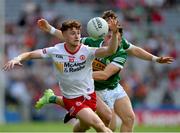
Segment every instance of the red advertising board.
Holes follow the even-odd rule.
[[[135,111],[136,115],[136,123],[138,124],[155,125],[180,125],[180,111],[174,110],[159,110],[153,111],[143,110],[141,111]]]

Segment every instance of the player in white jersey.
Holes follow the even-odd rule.
[[[94,86],[93,84],[94,82],[92,78],[92,67],[91,63],[94,56],[95,49],[94,48],[90,48],[84,45],[79,46],[77,50],[73,52],[72,53],[69,49],[68,51],[68,45],[65,43],[60,43],[52,47],[43,49],[43,53],[42,56],[46,58],[46,57],[50,57],[53,58],[54,63],[56,67],[56,75],[57,79],[59,82],[63,96],[70,99],[78,97],[83,95],[85,96],[90,94],[94,92]]]
[[[79,122],[75,125],[73,131],[76,132],[83,132],[92,127],[98,132],[113,132],[108,128],[106,127],[102,121],[96,114],[94,111],[96,110],[96,94],[94,91],[94,82],[92,76],[92,62],[95,57],[103,57],[112,55],[117,49],[118,45],[118,25],[116,21],[112,20],[111,22],[113,29],[113,36],[111,40],[111,45],[108,45],[108,47],[94,48],[89,47],[82,44],[80,44],[80,39],[81,31],[80,33],[81,25],[78,21],[72,20],[68,20],[70,21],[65,21],[62,25],[61,29],[65,42],[63,43],[57,44],[53,47],[51,47],[23,53],[6,63],[2,69],[6,71],[12,69],[17,65],[22,66],[21,62],[27,60],[33,59],[50,58],[53,60],[56,68],[56,75],[63,93],[63,100],[64,106],[70,113],[78,118]]]

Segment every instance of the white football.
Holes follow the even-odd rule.
[[[87,33],[88,33],[90,37],[96,38],[96,39],[104,37],[106,35],[107,35],[109,28],[108,23],[103,18],[99,17],[95,17],[95,18],[90,19],[87,25]]]

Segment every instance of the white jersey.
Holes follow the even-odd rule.
[[[60,86],[63,96],[67,98],[75,98],[80,96],[85,95],[85,96],[94,92],[94,81],[92,77],[92,61],[94,60],[95,56],[94,57],[96,48],[89,47],[82,44],[81,45],[79,49],[74,53],[69,52],[66,47],[66,43],[60,43],[52,47],[46,48],[42,50],[42,57],[49,57],[53,59],[56,70],[56,76]]]

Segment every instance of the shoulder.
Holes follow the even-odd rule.
[[[124,44],[128,43],[128,40],[124,37],[122,37],[122,43]]]
[[[82,43],[89,46],[94,47],[99,47],[99,45],[103,40],[103,38],[95,39],[91,37],[86,37],[81,39],[81,43]]]
[[[65,45],[64,47],[64,43],[59,43],[55,45],[54,46],[54,50],[60,50],[64,49]]]
[[[112,57],[114,58],[119,57],[127,57],[127,53],[125,48],[123,46],[119,46],[118,49],[115,54],[114,53]]]
[[[57,48],[63,48],[64,47],[64,43],[57,43],[59,44],[55,44],[54,47]]]
[[[64,43],[60,43],[56,44],[53,46],[45,48],[45,49],[47,52],[48,53],[52,53],[60,51],[63,49],[64,49]]]
[[[87,45],[81,44],[81,51],[85,52],[83,53],[88,53],[96,50],[98,48],[94,47],[91,47]]]
[[[123,48],[124,50],[125,48],[125,50],[129,48],[132,44],[126,39],[123,37],[122,38],[121,44]]]
[[[82,38],[81,38],[80,42],[84,44],[85,42],[88,38],[89,37],[84,37]]]
[[[87,50],[91,48],[90,46],[89,48],[89,46],[82,43],[81,44],[81,49],[83,50],[87,49]]]

